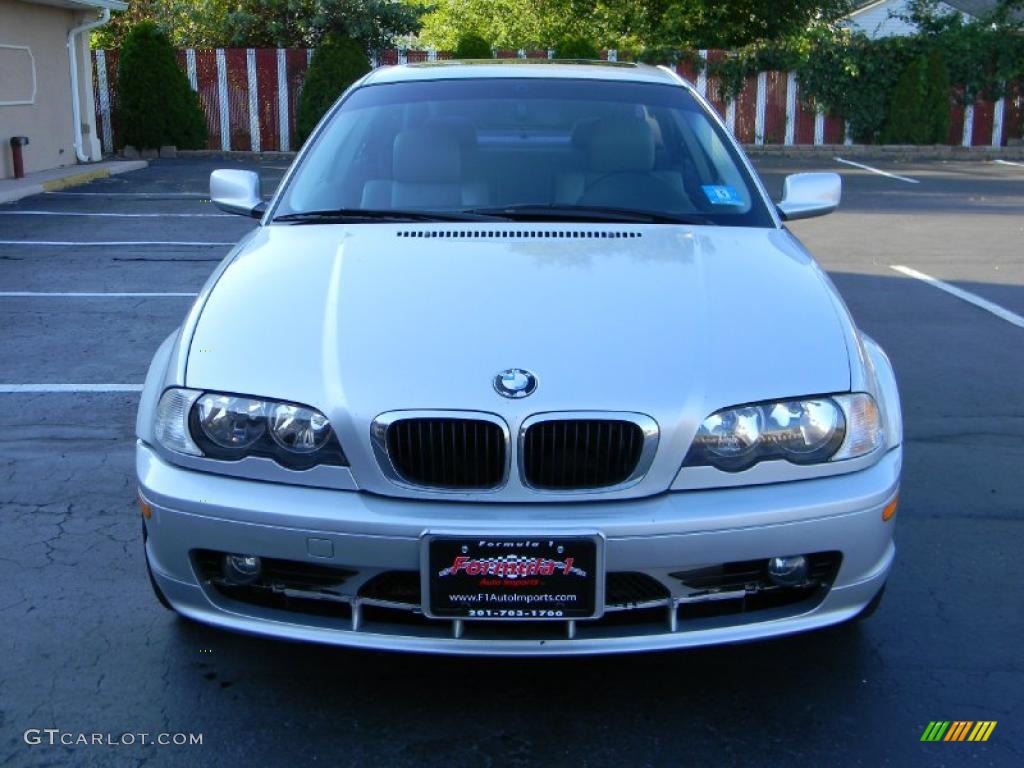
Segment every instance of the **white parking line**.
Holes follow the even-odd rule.
[[[169,192],[165,193],[149,192],[84,192],[62,191],[52,191],[43,193],[52,196],[83,197],[117,197],[151,199],[201,199],[208,200],[210,197],[209,193],[193,192]]]
[[[180,292],[41,292],[19,291],[5,291],[0,293],[0,298],[139,298],[182,297],[194,298],[198,293]]]
[[[112,393],[141,392],[143,384],[51,384],[41,383],[39,384],[0,384],[0,394],[33,393]]]
[[[132,218],[160,218],[177,217],[181,218],[204,217],[218,217],[233,218],[233,214],[221,213],[184,213],[180,212],[170,213],[158,213],[154,212],[138,213],[92,212],[77,212],[30,210],[0,210],[0,215],[11,216],[56,216],[89,217]]]
[[[962,300],[980,308],[1020,328],[1024,328],[1024,317],[1002,307],[981,297],[921,272],[902,265],[891,265],[891,269],[912,278],[925,282]]]
[[[198,247],[231,246],[236,244],[232,242],[188,241],[44,241],[22,240],[0,240],[0,245],[51,246],[88,246],[119,247],[124,246],[128,247],[147,246],[193,246]]]
[[[997,164],[1007,165],[1020,167],[1024,167],[1024,163],[1011,161],[1000,159],[996,159],[992,161]]]
[[[862,169],[883,176],[908,183],[915,184],[921,183],[919,181],[911,178],[895,174],[860,163],[848,160],[838,157],[834,157],[834,161],[844,164]]]

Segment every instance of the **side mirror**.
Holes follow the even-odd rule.
[[[825,215],[835,211],[840,202],[842,187],[841,177],[837,173],[828,172],[802,173],[789,175],[785,179],[782,201],[776,205],[783,219],[789,221]]]
[[[261,197],[259,176],[256,172],[230,169],[220,169],[212,172],[210,178],[210,195],[213,203],[220,209],[229,213],[250,216],[258,219],[267,208]]]

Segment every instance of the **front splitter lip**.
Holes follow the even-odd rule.
[[[749,642],[795,634],[842,623],[855,617],[881,589],[889,575],[895,555],[895,547],[890,543],[882,560],[869,576],[861,581],[832,589],[816,608],[800,615],[713,628],[637,635],[594,638],[505,640],[406,635],[321,627],[241,614],[213,603],[199,585],[179,582],[155,570],[154,575],[161,589],[178,612],[186,617],[205,624],[247,634],[284,640],[312,642],[358,649],[468,656],[524,657],[531,656],[579,656],[657,651]]]

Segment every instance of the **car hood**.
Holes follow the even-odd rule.
[[[186,386],[291,400],[313,406],[328,414],[351,454],[353,441],[368,442],[368,424],[381,412],[409,409],[480,410],[500,414],[514,431],[525,416],[545,411],[588,410],[640,412],[654,417],[662,427],[662,441],[672,439],[684,452],[702,418],[718,408],[752,401],[849,390],[852,326],[829,281],[793,237],[783,230],[714,227],[574,225],[491,225],[457,224],[265,226],[223,272],[207,300],[194,330],[187,365]],[[534,395],[518,400],[501,398],[491,385],[497,372],[514,367],[530,370],[540,382]]]

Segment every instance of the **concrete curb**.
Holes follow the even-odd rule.
[[[86,184],[92,181],[145,168],[149,165],[148,161],[140,160],[138,161],[119,161],[103,163],[101,167],[80,170],[83,166],[73,166],[63,169],[67,173],[57,173],[51,178],[35,182],[21,183],[21,179],[13,182],[10,188],[0,188],[0,204],[12,202],[34,195],[62,190],[67,188]]]
[[[789,157],[809,159],[832,159],[838,156],[848,159],[872,159],[904,162],[926,160],[979,161],[999,159],[1014,160],[1024,160],[1024,147],[1019,146],[1003,147],[959,147],[943,145],[926,146],[904,145],[840,145],[805,145],[795,146],[773,145],[744,145],[745,150],[751,157]]]
[[[40,185],[45,192],[51,192],[88,183],[95,180],[103,178],[108,178],[111,174],[108,169],[97,169],[43,182]]]
[[[254,160],[280,160],[291,161],[296,156],[297,152],[270,151],[255,153],[250,151],[232,150],[227,151],[221,150],[179,150],[175,153],[177,158],[198,158],[221,159]]]

